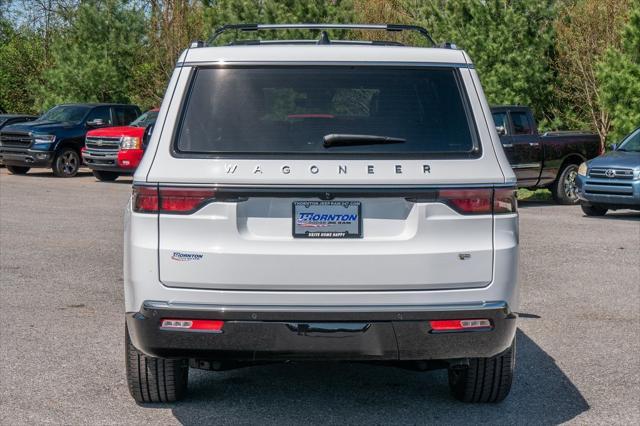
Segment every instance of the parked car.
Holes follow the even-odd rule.
[[[85,146],[82,150],[82,157],[84,162],[92,171],[95,177],[101,181],[114,181],[119,175],[132,175],[141,160],[146,147],[144,135],[148,126],[154,126],[158,113],[158,108],[146,112],[126,126],[103,128],[89,131],[86,137]]]
[[[582,163],[578,170],[577,182],[578,194],[583,212],[589,216],[604,216],[608,210],[627,209],[640,210],[640,127],[628,135],[618,146],[614,145],[613,150],[590,161]]]
[[[0,132],[0,155],[10,172],[14,174],[24,174],[34,167],[52,168],[54,175],[61,177],[71,177],[76,175],[81,164],[80,151],[84,144],[85,136],[88,130],[97,128],[124,124],[132,121],[140,115],[140,109],[134,105],[112,104],[66,104],[56,106],[34,121],[6,126]]]
[[[38,118],[34,115],[12,114],[7,114],[2,111],[0,114],[0,131],[4,127],[11,124],[19,123],[28,121],[32,121]],[[4,167],[4,163],[0,154],[0,167]],[[0,140],[0,150],[2,145]]]
[[[517,177],[519,187],[530,188],[548,188],[551,192],[555,201],[560,204],[577,204],[579,200],[577,195],[575,182],[578,166],[583,162],[601,154],[599,137],[593,133],[572,131],[568,132],[547,132],[540,134],[537,129],[537,125],[530,108],[523,106],[496,106],[491,108],[494,121],[505,153]]]
[[[508,395],[513,375],[518,294],[518,219],[515,196],[516,178],[500,146],[475,68],[463,51],[452,48],[425,48],[333,41],[324,32],[319,41],[272,41],[243,46],[205,47],[196,44],[180,56],[157,119],[164,124],[154,131],[146,153],[134,176],[132,198],[125,212],[124,263],[127,380],[132,397],[139,402],[162,402],[180,400],[187,388],[189,367],[213,370],[273,361],[312,360],[380,361],[424,368],[447,368],[453,395],[466,402],[498,402]],[[334,26],[345,29],[426,30],[411,26]],[[222,29],[316,28],[320,26],[305,24],[295,26],[243,25]]]

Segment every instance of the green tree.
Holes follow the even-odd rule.
[[[206,12],[207,21],[210,31],[225,24],[244,23],[351,23],[353,16],[353,4],[352,0],[231,0],[208,0],[209,6]],[[248,38],[259,37],[263,39],[283,38],[294,39],[307,39],[311,37],[309,31],[279,31],[275,32],[265,31],[258,35],[254,34],[248,37],[239,33],[239,38]],[[220,43],[230,42],[235,34],[228,34],[220,38]]]
[[[10,112],[27,113],[33,113],[37,112],[35,96],[35,89],[40,83],[44,63],[43,46],[42,39],[38,33],[26,27],[13,28],[9,20],[0,16],[0,107]]]
[[[413,0],[410,9],[414,11],[414,19],[429,28],[437,42],[451,41],[468,52],[477,69],[487,97],[490,104],[520,104],[532,106],[539,120],[543,120],[543,125],[554,118],[549,108],[552,101],[554,77],[550,61],[554,40],[553,22],[554,16],[554,1],[466,0]]]
[[[611,130],[608,140],[612,142],[618,141],[625,135],[640,125],[640,0],[635,0],[632,4],[629,20],[622,33],[622,45],[620,49],[609,48],[597,68],[597,78],[599,82],[602,105],[611,118]]]
[[[46,85],[42,87],[40,95],[41,104],[46,107],[63,102],[130,102],[132,90],[131,84],[134,65],[140,60],[145,24],[144,15],[126,0],[88,0],[81,3],[77,9],[63,37],[59,37],[54,41],[53,50],[54,66],[45,72]]]

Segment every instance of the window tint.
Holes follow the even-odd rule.
[[[405,69],[353,67],[282,67],[278,68],[204,68],[197,71],[183,115],[175,147],[180,152],[215,153],[252,153],[259,154],[286,153],[309,154],[403,153],[474,153],[475,141],[465,109],[465,99],[460,91],[454,69]],[[324,148],[323,137],[330,134],[376,135],[405,139],[404,143],[391,144],[335,146]]]
[[[86,106],[72,105],[61,105],[52,108],[40,117],[38,121],[70,122],[80,122],[86,114],[90,107]]]
[[[112,124],[110,113],[110,108],[107,106],[100,106],[102,107],[97,107],[92,110],[87,117],[86,121],[92,121],[96,119],[101,119],[106,124]]]
[[[623,142],[618,149],[623,151],[627,151],[640,152],[640,129],[638,129],[628,136]]]
[[[131,122],[130,126],[141,127],[146,127],[151,124],[154,124],[157,118],[159,112],[150,110],[144,113],[138,117],[135,121]]]
[[[527,113],[523,112],[510,112],[511,116],[513,127],[514,134],[519,135],[528,134],[532,134],[533,130],[529,121]]]
[[[499,112],[501,113],[492,113],[493,117],[496,128],[500,127],[504,129],[504,134],[508,134],[507,121],[506,116],[507,114],[503,112]]]

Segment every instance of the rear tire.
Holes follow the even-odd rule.
[[[575,181],[577,176],[578,165],[574,164],[566,164],[563,169],[561,169],[557,178],[553,183],[550,188],[554,199],[557,204],[566,205],[575,205],[579,203],[579,199],[577,193],[577,189]]]
[[[119,173],[110,171],[105,171],[93,170],[92,172],[95,178],[100,181],[107,181],[109,182],[114,181],[119,177]]]
[[[23,175],[27,173],[30,169],[30,167],[16,166],[7,165],[6,167],[8,171],[12,174],[19,175]]]
[[[514,372],[516,347],[515,338],[509,349],[496,357],[488,358],[473,358],[469,360],[469,367],[461,368],[449,368],[449,387],[454,397],[463,402],[476,403],[495,403],[503,401],[510,392]]]
[[[81,160],[79,154],[74,148],[66,147],[61,150],[56,156],[53,162],[52,169],[55,176],[60,177],[74,177],[77,173],[79,169]]]
[[[582,203],[581,206],[582,211],[588,216],[603,216],[607,213],[608,209],[604,207],[598,206]]]
[[[129,391],[136,402],[141,403],[163,403],[174,402],[182,399],[186,392],[189,373],[188,360],[180,360],[157,358],[147,356],[135,348],[131,341],[128,329],[125,329],[126,373]]]

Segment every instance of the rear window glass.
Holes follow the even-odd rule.
[[[175,149],[178,153],[229,154],[431,154],[438,153],[464,155],[479,152],[466,110],[466,100],[459,87],[456,70],[447,68],[398,69],[388,68],[338,67],[274,68],[200,68],[195,74],[177,134]],[[326,144],[326,135],[339,135],[348,139],[350,135],[379,136],[393,138],[394,143],[370,143],[366,141]]]

